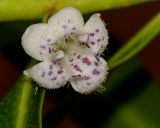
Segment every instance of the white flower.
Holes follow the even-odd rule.
[[[31,77],[44,88],[55,89],[64,86],[68,82],[70,82],[74,90],[80,93],[84,93],[86,94],[94,91],[101,87],[102,83],[105,79],[107,75],[107,71],[108,69],[106,61],[100,57],[101,54],[105,49],[108,43],[108,33],[103,22],[100,17],[100,14],[97,13],[92,15],[84,26],[84,21],[82,16],[80,12],[76,9],[72,7],[66,7],[53,16],[49,18],[48,23],[41,23],[32,25],[27,29],[23,35],[22,40],[22,45],[26,53],[35,59],[41,61],[40,63],[25,71],[24,70],[24,74]]]

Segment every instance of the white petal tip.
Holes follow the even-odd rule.
[[[29,75],[28,71],[24,70],[26,71],[23,71],[23,74],[27,76],[29,76]]]
[[[100,13],[96,13],[98,14],[96,15],[100,17],[102,15]]]

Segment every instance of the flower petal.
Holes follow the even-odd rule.
[[[53,33],[53,30],[55,29],[50,30],[52,29],[46,24],[38,23],[40,24],[35,24],[30,26],[25,32],[22,37],[22,45],[26,53],[35,59],[40,61],[44,60],[49,57],[52,52],[54,52],[54,49],[53,49],[58,37],[56,36],[56,32]]]
[[[86,42],[96,55],[97,54],[101,54],[105,49],[108,43],[108,33],[106,29],[103,21],[101,20],[100,15],[100,14],[96,13],[98,14],[93,14],[87,22],[84,27],[84,34],[82,34],[79,38],[79,42],[84,42],[85,39]]]
[[[67,7],[61,10],[57,13],[51,17],[49,18],[48,23],[51,27],[51,28],[55,27],[57,28],[56,31],[58,31],[60,36],[61,37],[68,36],[72,34],[79,33],[83,27],[84,25],[84,21],[82,16],[80,12],[76,9],[72,7]]]
[[[69,79],[70,77],[70,75],[66,68],[64,68],[64,63],[61,61],[54,63],[46,61],[42,62],[25,71],[24,70],[24,74],[29,76],[33,78],[36,82],[40,84],[40,86],[44,87],[45,88],[53,89],[61,87],[65,85]]]
[[[74,54],[68,57],[68,61],[69,65],[71,65],[72,70],[73,74],[72,78],[70,80],[72,86],[77,92],[86,94],[91,92],[94,91],[100,87],[101,87],[102,82],[105,80],[107,73],[107,68],[108,70],[107,64],[104,59],[100,58],[102,57],[95,58],[95,57],[90,55],[82,54],[72,53]]]

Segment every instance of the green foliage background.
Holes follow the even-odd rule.
[[[22,75],[12,89],[8,94],[0,103],[0,128],[42,128],[42,111],[44,99],[45,94],[46,90],[42,88],[39,88],[35,96],[35,88],[36,86],[31,79],[27,77]],[[57,1],[51,0],[41,0],[37,1],[31,0],[0,0],[0,21],[6,22],[16,20],[34,20],[39,19],[43,17],[45,18],[51,14],[66,6],[73,6],[78,8],[83,14],[90,13],[102,10],[110,9],[114,9],[123,7],[148,2],[151,0],[132,0],[128,1],[124,0],[117,0],[113,1],[107,0],[67,0],[61,0]],[[124,81],[133,73],[138,70],[141,66],[138,60],[134,56],[146,46],[150,43],[152,39],[160,33],[160,13],[157,13],[147,24],[120,49],[109,59],[108,63],[110,70],[110,77],[106,83],[104,83],[107,89],[100,97],[105,103],[105,97],[107,96]],[[159,118],[160,110],[159,111],[160,105],[159,100],[160,96],[159,89],[154,86],[157,83],[150,81],[144,91],[140,95],[136,97],[132,100],[119,107],[115,113],[111,116],[109,120],[107,119],[102,122],[100,127],[115,128],[158,128],[160,125]],[[70,96],[66,97],[63,101],[60,106],[61,109],[65,110],[65,105],[70,101],[70,97],[75,95],[71,92]],[[21,26],[15,26],[18,30],[18,28],[27,26],[25,23]],[[53,120],[53,127],[56,127],[56,122],[55,124]],[[33,65],[33,60],[29,65]],[[152,109],[152,112],[148,111],[148,110]],[[3,44],[0,45],[10,45],[8,44]],[[6,34],[8,31],[6,29]]]

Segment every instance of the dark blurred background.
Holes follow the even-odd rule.
[[[152,87],[149,86],[155,86],[156,90],[160,92],[160,61],[159,57],[160,53],[160,35],[158,35],[150,44],[135,57],[128,62],[122,65],[122,67],[126,67],[130,63],[131,67],[133,64],[138,65],[132,72],[130,75],[126,76],[126,79],[122,82],[118,83],[119,85],[115,87],[105,87],[110,89],[103,94],[81,95],[73,91],[71,87],[67,87],[56,90],[47,90],[44,106],[44,117],[43,122],[44,128],[51,128],[55,127],[62,128],[76,128],[83,127],[81,128],[100,127],[115,128],[125,126],[129,128],[132,126],[132,128],[136,128],[141,126],[145,128],[151,128],[147,121],[149,120],[152,122],[156,117],[157,123],[155,120],[153,127],[160,127],[160,123],[158,124],[158,120],[160,121],[160,111],[154,103],[159,101],[152,102],[153,99],[149,99],[153,93],[147,92],[146,93],[147,89],[152,91]],[[41,20],[37,20],[35,21],[23,21],[1,22],[0,25],[0,84],[0,100],[4,97],[15,83],[31,58],[25,54],[21,46],[21,37],[26,28],[31,24],[41,22]],[[109,35],[110,37],[109,42],[108,51],[105,51],[106,59],[108,59],[122,46],[152,18],[156,14],[160,11],[160,1],[156,1],[154,2],[127,7],[119,9],[109,10],[101,12],[102,18],[105,22],[109,31]],[[127,114],[135,114],[133,110],[130,111],[131,108],[126,105],[134,106],[136,112],[140,111],[140,114],[149,111],[151,117],[147,117],[146,120],[142,117],[141,122],[136,121],[137,119],[135,115],[131,118],[127,118]],[[121,123],[126,122],[118,119],[123,119],[121,115],[124,115],[125,120],[130,123],[130,119],[134,125],[126,124]],[[109,79],[111,78],[114,71],[110,71]],[[156,91],[154,96],[160,98],[160,95],[156,95]],[[149,106],[148,109],[145,110],[146,106]],[[145,97],[149,100],[144,101]],[[118,68],[117,71],[121,71]],[[136,106],[137,103],[140,106]],[[146,122],[142,125],[141,123]],[[85,16],[88,17],[89,14]],[[144,104],[140,103],[144,102]],[[141,115],[140,117],[145,115]],[[120,122],[116,121],[119,120]]]

